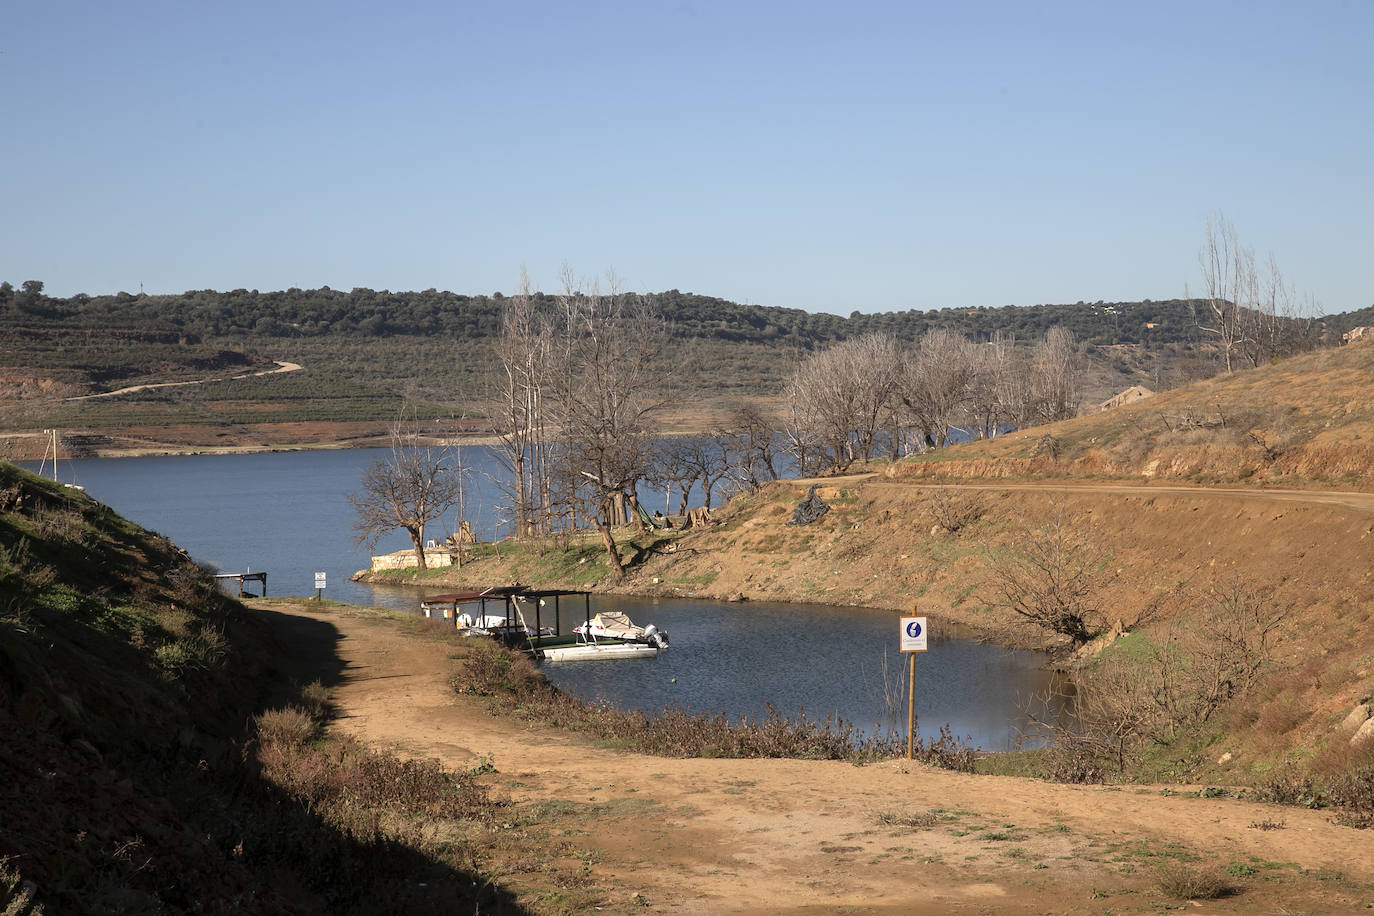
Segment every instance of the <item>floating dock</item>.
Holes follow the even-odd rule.
[[[250,572],[223,573],[214,575],[215,580],[236,580],[238,597],[267,597],[267,572]],[[261,593],[257,595],[246,593],[244,587],[246,582],[258,582],[261,586]]]

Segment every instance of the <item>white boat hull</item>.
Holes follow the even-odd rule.
[[[544,648],[542,652],[544,659],[550,662],[613,659],[632,657],[654,657],[660,652],[657,646],[637,643],[625,644],[588,644],[569,646]]]

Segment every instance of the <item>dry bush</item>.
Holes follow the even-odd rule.
[[[1273,639],[1287,612],[1268,590],[1236,577],[1185,595],[1194,610],[1184,622],[1170,626],[1142,652],[1119,651],[1107,655],[1076,678],[1071,696],[1037,698],[1026,710],[1031,719],[1053,736],[1052,751],[1047,755],[1048,777],[1067,782],[1101,782],[1126,772],[1146,744],[1167,745],[1207,722],[1230,701],[1246,697],[1258,684],[1271,658]],[[1035,710],[1063,708],[1067,703],[1075,711],[1071,723],[1046,721]]]
[[[1213,867],[1198,866],[1180,862],[1170,862],[1159,869],[1157,885],[1162,893],[1176,900],[1210,900],[1229,896],[1237,892],[1237,887],[1225,873]]]
[[[1257,788],[1256,795],[1260,800],[1282,805],[1309,808],[1322,808],[1327,803],[1324,791],[1309,775],[1289,772],[1280,772],[1273,775]]]
[[[42,539],[60,544],[83,545],[86,539],[85,521],[82,513],[74,509],[66,507],[40,507],[33,514],[32,518],[36,532]]]
[[[934,811],[912,813],[893,811],[883,811],[876,814],[875,819],[880,825],[892,827],[903,827],[913,829],[929,829],[939,825],[941,818],[939,814]]]
[[[960,495],[946,489],[934,489],[927,495],[926,504],[928,510],[938,525],[945,530],[954,533],[959,531],[986,515],[987,507],[985,501],[976,494]]]
[[[1022,523],[1008,560],[989,559],[989,584],[996,597],[995,606],[1008,609],[1039,628],[1068,637],[1077,645],[1087,643],[1106,628],[1105,614],[1099,603],[1115,575],[1104,569],[1107,557],[1100,545],[1101,539],[1089,525],[1076,523],[1062,503],[1055,507],[1052,518],[1035,530]]]
[[[320,681],[316,680],[304,686],[300,692],[300,700],[308,714],[313,718],[321,721],[325,719],[329,712],[331,707],[328,688],[324,687]]]
[[[1367,829],[1374,826],[1374,766],[1366,766],[1357,770],[1339,775],[1330,780],[1327,787],[1327,796],[1331,804],[1342,809],[1335,817],[1336,822],[1345,826]]]
[[[372,750],[352,736],[319,743],[317,723],[307,712],[295,706],[259,715],[255,759],[267,779],[334,826],[367,843],[394,840],[416,845],[423,843],[417,818],[484,820],[490,816],[491,803],[471,775],[447,771],[436,759],[405,759]]]
[[[37,889],[32,882],[24,880],[19,872],[10,866],[10,857],[0,858],[0,916],[43,916],[44,910],[42,905],[34,902]]]
[[[276,744],[297,745],[304,744],[312,739],[318,733],[318,725],[316,719],[304,709],[294,706],[267,711],[257,716],[256,721],[259,740],[265,743]]]

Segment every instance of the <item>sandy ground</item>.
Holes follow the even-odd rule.
[[[259,615],[294,647],[301,681],[319,677],[332,688],[338,714],[331,728],[407,755],[438,758],[452,768],[469,768],[489,757],[497,772],[485,778],[497,795],[511,798],[510,820],[490,838],[498,879],[542,911],[649,908],[672,913],[885,912],[1133,913],[1183,905],[1188,912],[1351,912],[1374,907],[1374,834],[1331,824],[1328,813],[1188,794],[1199,787],[1078,787],[1005,777],[967,776],[896,761],[861,767],[833,761],[661,759],[592,745],[566,733],[491,717],[477,699],[457,695],[448,685],[456,666],[450,647],[400,623],[350,610],[271,603],[257,606]],[[1186,904],[1160,891],[1160,868],[1181,860],[1232,872],[1237,892],[1223,899]],[[555,893],[560,876],[581,875],[578,894]]]

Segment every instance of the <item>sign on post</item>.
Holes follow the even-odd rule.
[[[901,617],[901,634],[900,651],[904,653],[927,651],[927,619],[923,617]]]
[[[912,759],[914,755],[915,717],[914,707],[915,685],[915,653],[927,651],[927,617],[901,617],[900,652],[909,654],[908,711],[908,741],[907,758]]]
[[[318,571],[314,573],[315,583],[315,587],[317,591],[317,600],[321,599],[321,592],[326,586],[326,572],[322,571]]]

